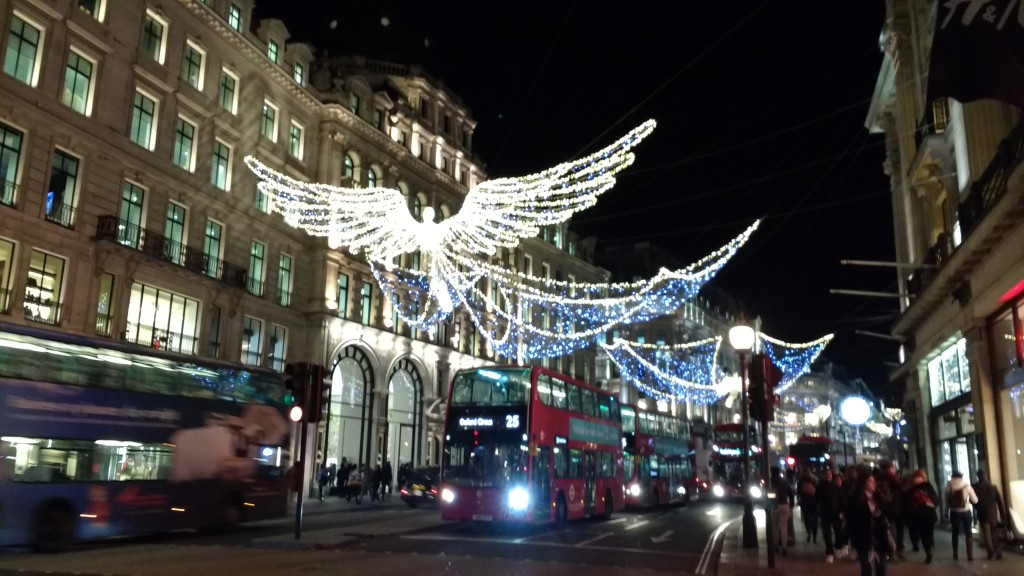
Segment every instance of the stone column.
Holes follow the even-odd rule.
[[[976,320],[965,332],[971,387],[971,399],[974,409],[976,433],[982,435],[981,440],[977,447],[979,451],[979,466],[988,471],[990,481],[997,486],[1002,485],[1002,455],[1000,451],[999,432],[996,416],[997,406],[997,396],[992,378],[990,350],[986,325],[984,320]]]

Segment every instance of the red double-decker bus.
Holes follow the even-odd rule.
[[[660,505],[687,503],[694,488],[690,457],[690,425],[687,419],[650,411],[638,407],[622,406],[624,480],[626,488],[626,504],[630,506],[641,506],[656,507]]]
[[[453,521],[510,521],[528,523],[558,522],[588,516],[606,516],[624,508],[622,476],[621,417],[619,406],[614,396],[602,390],[541,367],[495,366],[460,371],[453,379],[447,411],[441,477],[441,519]]]
[[[759,478],[760,463],[759,450],[755,444],[757,436],[753,426],[748,429],[747,441],[749,445],[744,445],[743,425],[739,424],[720,424],[713,427],[713,442],[711,458],[712,494],[718,498],[745,498],[744,483],[744,470],[747,455],[744,450],[749,451],[751,471],[751,479]],[[750,485],[756,484],[752,480]]]

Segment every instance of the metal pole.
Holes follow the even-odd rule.
[[[295,540],[301,539],[301,527],[303,512],[303,494],[305,486],[304,478],[305,476],[305,459],[304,455],[306,451],[308,426],[306,422],[302,420],[299,424],[301,428],[300,439],[300,447],[298,453],[298,458],[295,464],[295,472],[298,476],[298,481],[299,489],[296,497],[295,520]]]
[[[750,492],[750,453],[748,392],[746,363],[745,352],[739,351],[742,401],[741,405],[742,413],[744,464],[742,494],[744,501],[744,511],[742,519],[743,533],[742,548],[758,548],[758,541],[756,531],[756,521],[753,514],[753,504]]]
[[[762,422],[761,438],[763,462],[763,470],[762,472],[767,480],[764,490],[764,506],[766,518],[766,539],[768,567],[773,569],[775,565],[774,544],[775,535],[773,530],[774,524],[772,521],[772,499],[768,497],[768,493],[772,490],[772,482],[774,479],[770,473],[771,467],[771,458],[769,453],[768,430],[768,421]]]

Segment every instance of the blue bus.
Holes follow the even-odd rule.
[[[288,486],[285,456],[290,427],[285,415],[281,378],[274,372],[42,330],[0,322],[0,545],[33,544],[38,550],[58,550],[76,541],[185,529],[228,526],[244,521],[279,517],[286,513]]]

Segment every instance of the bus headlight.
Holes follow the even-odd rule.
[[[508,493],[508,505],[510,509],[518,511],[526,510],[529,506],[530,498],[529,492],[524,487],[515,487]]]
[[[677,489],[677,493],[681,495],[685,495],[686,493],[686,488],[683,486],[678,486]]]
[[[758,486],[751,486],[749,489],[750,495],[755,499],[759,499],[762,497],[763,493],[762,489]]]
[[[712,491],[714,496],[720,498],[724,497],[725,491],[721,485],[717,484],[713,486]]]
[[[629,491],[632,496],[639,496],[641,493],[641,489],[639,485],[640,484],[634,484],[630,486]]]
[[[455,498],[455,493],[449,489],[445,488],[441,492],[441,499],[446,503],[452,503]]]

